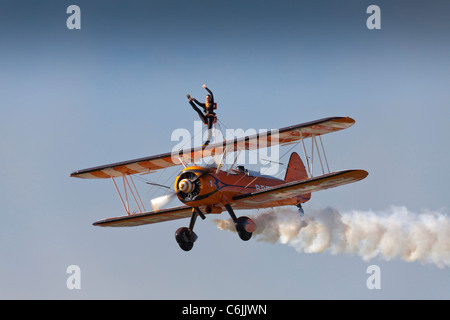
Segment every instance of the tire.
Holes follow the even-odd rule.
[[[178,242],[179,247],[184,251],[189,251],[193,248],[194,244],[193,242]]]
[[[250,218],[244,216],[238,218],[235,224],[236,229],[239,236],[243,241],[247,241],[251,239],[253,232],[246,231],[248,230],[246,229],[251,229],[251,230],[255,229],[256,225],[254,223]]]
[[[197,238],[197,235],[187,227],[183,227],[176,230],[175,235],[176,240],[181,249],[185,251],[189,251],[192,249]]]

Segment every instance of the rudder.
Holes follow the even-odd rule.
[[[296,152],[293,152],[290,157],[290,159],[287,168],[285,178],[284,180],[287,182],[302,180],[304,180],[308,178],[308,176],[304,165],[303,162],[300,157]]]
[[[309,179],[305,167],[299,155],[295,152],[293,152],[290,157],[286,172],[285,179],[286,182],[289,182],[305,180]],[[296,205],[299,209],[300,214],[302,217],[304,213],[302,208],[301,203],[307,202],[311,197],[311,192],[306,194],[302,194],[297,196],[298,203]]]

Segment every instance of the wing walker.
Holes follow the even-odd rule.
[[[237,216],[236,211],[242,210],[267,208],[292,205],[299,209],[299,213],[303,215],[302,204],[310,200],[311,193],[352,183],[363,179],[369,174],[364,170],[347,170],[330,172],[321,136],[351,127],[356,121],[349,117],[330,117],[270,131],[264,134],[256,134],[230,140],[206,144],[188,149],[74,171],[69,176],[86,179],[111,179],[127,214],[93,222],[93,226],[112,227],[131,227],[185,218],[190,218],[189,225],[176,230],[175,237],[180,248],[186,251],[191,250],[198,237],[194,231],[194,226],[198,217],[205,219],[208,214],[219,214],[226,210],[234,223],[239,237],[245,241],[250,239],[257,226],[248,216]],[[242,151],[253,150],[264,147],[284,146],[292,144],[301,144],[307,167],[296,152],[292,152],[283,178],[265,175],[249,170],[242,166],[235,166],[237,158]],[[175,179],[173,193],[151,200],[152,210],[147,212],[134,180],[143,175],[156,172],[174,166],[183,167]],[[194,164],[205,157],[221,158],[213,165],[202,166]],[[315,153],[319,160],[322,174],[313,177],[314,157]],[[182,204],[174,207],[162,208],[166,202],[176,196]],[[224,159],[233,153],[234,161],[228,169],[224,170]],[[311,139],[311,154],[308,156],[305,146],[305,139]]]

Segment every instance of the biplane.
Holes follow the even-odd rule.
[[[369,174],[364,170],[346,170],[330,172],[321,136],[325,134],[349,128],[356,121],[349,117],[330,117],[266,132],[214,143],[207,146],[202,146],[121,162],[75,171],[69,176],[87,179],[111,179],[125,209],[126,215],[104,219],[93,223],[94,226],[111,227],[131,227],[185,218],[190,218],[189,225],[176,230],[175,238],[180,248],[186,251],[191,250],[198,237],[193,230],[198,216],[204,220],[208,214],[218,214],[227,211],[234,223],[237,233],[242,240],[246,241],[250,239],[257,226],[249,217],[236,215],[235,211],[245,209],[257,209],[291,205],[296,206],[303,215],[302,204],[311,199],[311,193],[352,183],[363,179]],[[298,153],[292,152],[283,178],[265,175],[247,169],[243,166],[235,166],[238,154],[242,151],[294,144],[301,144],[306,162],[306,168]],[[164,208],[152,201],[152,211],[147,211],[136,186],[133,177],[158,171],[172,166],[182,166],[181,172],[175,177],[173,194],[164,198],[177,197],[182,204],[174,207]],[[197,165],[198,160],[207,156],[222,159],[213,165]],[[223,170],[223,158],[232,153],[236,153],[234,161],[227,170]],[[319,158],[322,174],[314,176],[314,154]],[[308,156],[305,146],[305,139],[310,139],[312,155]],[[130,204],[134,201],[135,211],[130,210]],[[118,183],[122,186],[119,191]]]

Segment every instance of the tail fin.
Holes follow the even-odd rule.
[[[304,180],[308,178],[308,176],[304,165],[299,155],[295,152],[293,152],[290,157],[290,158],[286,172],[285,179],[283,179],[287,182],[302,180]]]

